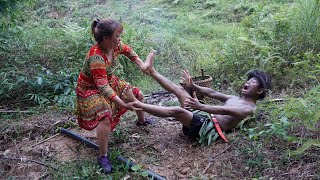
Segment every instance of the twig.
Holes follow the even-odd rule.
[[[172,93],[166,90],[161,90],[153,92],[152,91],[151,95],[157,95],[168,94],[172,94]]]
[[[278,98],[276,99],[272,99],[265,101],[268,102],[280,102],[287,101],[287,99],[282,99]]]
[[[25,150],[29,150],[33,147],[40,144],[45,142],[59,135],[61,133],[58,133],[52,136],[37,143],[32,145],[27,148],[25,148]]]
[[[16,140],[13,140],[15,147],[15,149],[18,155],[20,156],[20,153],[18,148],[17,147]]]
[[[20,111],[6,110],[0,110],[0,113],[32,113],[32,111]]]
[[[209,161],[211,161],[218,156],[222,154],[228,149],[232,146],[230,145],[222,151],[212,157],[211,157]]]
[[[48,132],[56,125],[62,121],[60,120],[56,122],[48,128],[43,130],[40,134],[41,136],[45,131],[49,131]]]
[[[210,161],[202,173],[203,174],[205,174],[207,170],[208,170],[212,163]]]
[[[22,158],[23,157],[19,158],[13,158],[5,157],[1,157],[1,159],[8,160],[17,160],[23,162],[33,162],[37,164],[45,166],[53,169],[58,170],[58,168],[51,166],[42,162],[30,159]]]

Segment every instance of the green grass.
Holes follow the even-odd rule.
[[[178,0],[174,1],[164,0],[141,1],[137,0],[105,1],[89,0],[55,1],[40,0],[30,5],[30,1],[20,4],[23,10],[1,17],[0,50],[0,106],[16,109],[32,109],[40,112],[47,106],[74,111],[74,89],[77,77],[86,53],[93,43],[90,32],[91,19],[109,17],[121,20],[125,28],[122,40],[133,48],[143,60],[151,49],[156,49],[158,53],[155,62],[156,69],[173,81],[178,83],[181,70],[188,69],[195,75],[199,75],[201,69],[214,78],[214,87],[219,88],[222,82],[230,83],[229,91],[236,95],[241,87],[247,71],[254,68],[264,69],[273,76],[273,95],[284,97],[289,100],[279,104],[263,104],[264,114],[262,122],[258,121],[244,130],[245,138],[249,137],[248,146],[236,145],[240,155],[244,158],[242,171],[251,170],[247,177],[261,177],[267,169],[275,166],[277,170],[282,170],[293,161],[300,161],[313,154],[313,148],[318,146],[318,142],[313,139],[318,130],[312,127],[318,127],[319,120],[318,97],[320,79],[319,28],[320,6],[318,0],[288,0],[254,1],[232,0],[228,1],[218,0]],[[154,80],[140,72],[136,66],[121,57],[123,68],[118,75],[139,88],[146,94],[161,88]],[[66,168],[53,177],[71,178],[100,178],[96,164],[92,161],[88,160],[81,162],[76,161],[61,165]],[[19,122],[19,115],[1,114],[1,124],[3,128],[14,128],[14,122]],[[262,156],[261,151],[269,151],[275,148],[285,151],[278,154],[280,160]],[[308,132],[306,136],[296,137],[299,130]],[[127,134],[118,132],[115,136],[123,137]],[[279,142],[284,143],[274,146],[269,145]],[[291,157],[291,152],[297,153],[296,157]],[[295,138],[301,138],[301,144]],[[19,14],[19,19],[13,16]]]
[[[68,162],[57,162],[59,165],[59,170],[51,173],[49,177],[56,179],[111,179],[119,179],[123,178],[129,174],[131,178],[138,179],[146,179],[146,173],[140,167],[134,166],[131,169],[128,164],[116,160],[116,156],[119,155],[119,151],[113,150],[110,154],[113,165],[113,173],[107,175],[102,172],[96,160],[85,159],[83,160],[76,160]]]

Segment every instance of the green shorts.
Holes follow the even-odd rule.
[[[199,144],[210,145],[212,141],[213,142],[217,140],[219,136],[211,119],[211,117],[209,113],[197,110],[193,111],[192,110],[193,116],[192,121],[190,127],[187,127],[183,126],[183,133],[188,136],[190,137],[194,137],[199,138]]]

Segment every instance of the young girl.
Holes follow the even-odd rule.
[[[99,153],[98,162],[105,173],[110,173],[112,170],[112,166],[107,155],[109,135],[118,123],[121,115],[122,115],[128,110],[136,110],[137,116],[138,118],[137,125],[145,125],[151,122],[149,122],[144,120],[144,112],[138,109],[133,107],[131,103],[126,103],[122,93],[126,87],[132,89],[133,93],[139,101],[143,101],[143,95],[139,89],[130,85],[113,74],[114,70],[119,67],[119,61],[116,60],[117,56],[121,54],[126,56],[139,67],[142,71],[146,73],[149,59],[154,58],[154,52],[151,52],[144,63],[139,57],[129,46],[121,42],[121,36],[123,29],[122,25],[117,21],[110,19],[106,19],[100,20],[98,19],[92,22],[92,33],[97,44],[93,45],[87,54],[84,64],[79,76],[76,89],[77,99],[78,123],[81,128],[88,130],[92,130],[96,128],[97,136],[97,143],[99,147]]]

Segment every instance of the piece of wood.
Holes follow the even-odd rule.
[[[32,111],[21,111],[7,110],[0,110],[0,113],[32,113]]]
[[[41,136],[46,130],[48,132],[56,125],[62,121],[60,120],[58,121],[53,124],[48,128],[43,130],[40,134]]]
[[[201,73],[202,79],[203,81],[205,79],[204,75],[204,71],[205,70],[201,69]]]
[[[202,173],[203,174],[205,174],[211,165],[212,163],[210,161]]]
[[[27,162],[25,163],[30,162],[31,162],[41,165],[57,170],[59,169],[55,167],[54,167],[42,162],[30,159],[22,158],[23,157],[19,158],[15,158],[5,157],[1,157],[1,159],[8,160],[13,160],[23,162]]]
[[[222,151],[217,154],[216,154],[213,156],[209,158],[210,163],[212,161],[218,156],[222,154],[232,146],[230,145]]]
[[[27,150],[27,151],[34,147],[35,146],[36,146],[49,140],[61,134],[59,133],[56,134],[52,136],[37,143],[32,145],[27,148],[24,149]]]

